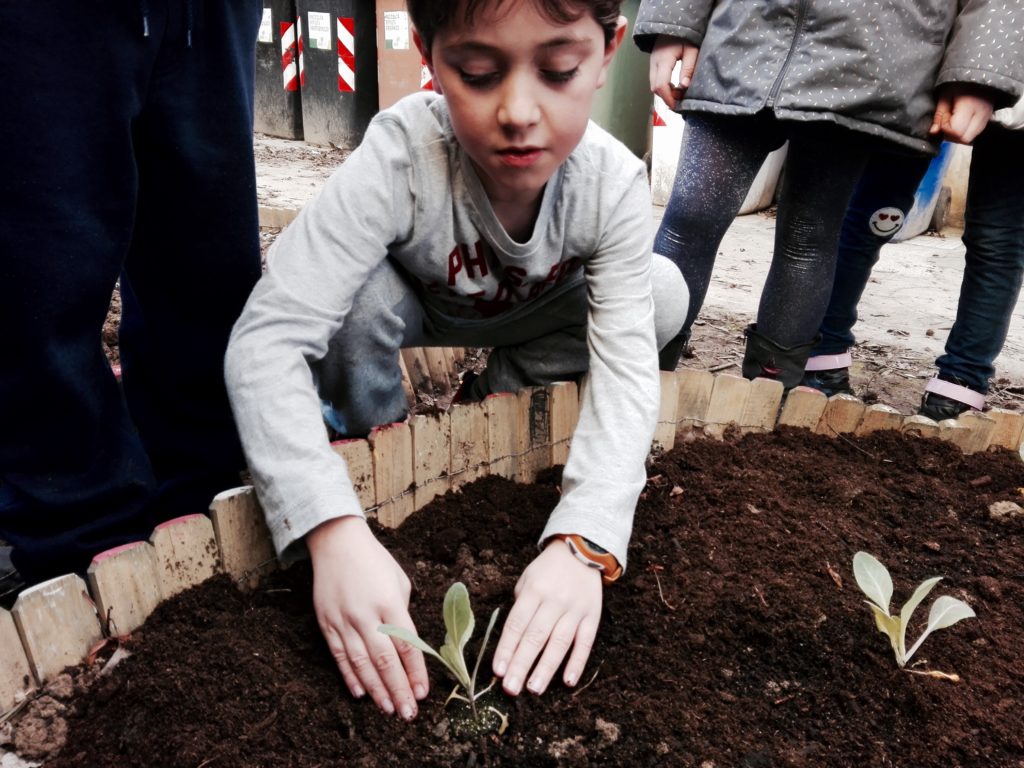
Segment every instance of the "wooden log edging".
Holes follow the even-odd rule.
[[[84,660],[93,646],[107,633],[126,634],[142,624],[159,602],[218,573],[227,573],[243,586],[253,587],[264,573],[278,567],[270,535],[253,489],[247,486],[220,492],[210,504],[210,515],[190,515],[160,525],[148,541],[129,544],[97,555],[88,571],[88,583],[76,575],[65,575],[22,591],[11,612],[0,610],[0,714],[7,711],[63,670]],[[478,477],[495,474],[526,483],[534,482],[539,471],[564,462],[579,413],[579,395],[576,383],[560,383],[489,397],[481,403],[456,405],[443,414],[415,416],[407,422],[376,429],[367,440],[344,440],[332,446],[346,460],[353,483],[368,516],[395,527],[438,495]],[[1001,409],[965,413],[958,419],[937,423],[917,415],[903,415],[887,405],[869,405],[845,394],[828,398],[816,390],[797,387],[784,399],[779,383],[685,369],[661,375],[662,399],[652,450],[667,451],[680,441],[702,435],[719,439],[730,425],[742,431],[771,431],[777,425],[797,426],[825,435],[863,435],[884,429],[948,440],[967,453],[998,447],[1020,452],[1024,435],[1024,414]]]

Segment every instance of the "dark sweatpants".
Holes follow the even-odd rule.
[[[11,64],[0,88],[0,145],[5,153],[0,188],[0,324],[5,342],[0,387],[0,536],[14,545],[14,564],[31,581],[84,568],[93,554],[111,546],[148,535],[155,521],[206,509],[214,492],[237,483],[243,460],[223,385],[222,361],[230,329],[259,275],[259,243],[252,141],[254,48],[262,8],[259,0],[110,0],[101,2],[30,1],[0,4],[0,47]],[[120,275],[123,305],[120,345],[123,374],[123,397],[101,349],[100,334],[114,284]]]

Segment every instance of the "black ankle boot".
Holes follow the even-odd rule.
[[[662,371],[675,371],[678,366],[680,360],[685,353],[688,347],[688,343],[691,333],[689,330],[684,330],[668,342],[659,352],[659,369]]]
[[[813,388],[823,392],[826,396],[830,397],[836,394],[854,394],[849,378],[849,368],[840,368],[812,371],[806,371],[800,385]]]
[[[946,419],[956,419],[963,413],[978,405],[964,402],[953,397],[932,391],[926,391],[917,414],[930,418],[937,422]],[[973,390],[966,385],[963,380],[951,375],[939,374],[937,379],[971,391],[963,393],[969,396],[973,393],[983,406],[984,395]]]
[[[784,347],[757,331],[756,323],[747,326],[744,332],[746,339],[746,348],[742,366],[742,373],[745,378],[752,379],[759,377],[781,381],[787,391],[800,384],[803,378],[805,365],[812,349],[818,343],[818,338],[790,347]]]

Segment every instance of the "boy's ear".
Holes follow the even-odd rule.
[[[429,69],[431,76],[433,90],[438,93],[443,93],[442,87],[436,76],[433,64],[430,50],[424,43],[415,27],[412,30],[413,41],[420,53],[423,63]]]
[[[602,87],[605,82],[608,68],[615,54],[625,37],[628,26],[628,22],[625,16],[620,15],[617,21],[616,29],[612,37],[606,45],[601,71],[598,80],[597,87]]]

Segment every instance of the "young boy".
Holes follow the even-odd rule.
[[[563,679],[570,686],[579,680],[597,631],[602,603],[602,573],[586,564],[592,558],[613,578],[626,563],[626,549],[658,408],[657,346],[677,334],[686,312],[686,288],[677,267],[652,255],[649,195],[643,163],[588,120],[593,97],[626,30],[617,0],[467,0],[445,3],[412,0],[407,4],[438,94],[414,94],[375,118],[361,145],[274,245],[265,274],[235,328],[226,361],[228,385],[256,486],[281,558],[293,559],[307,547],[314,567],[314,605],[323,634],[354,697],[368,693],[383,711],[412,719],[429,686],[422,653],[376,631],[383,622],[414,629],[408,610],[410,580],[369,530],[341,459],[330,450],[324,420],[344,435],[363,435],[376,425],[400,421],[408,411],[400,380],[399,349],[405,345],[493,346],[486,371],[468,389],[470,398],[589,374],[563,480],[563,495],[540,537],[540,553],[522,575],[492,663],[508,694],[543,691],[568,652]]]

